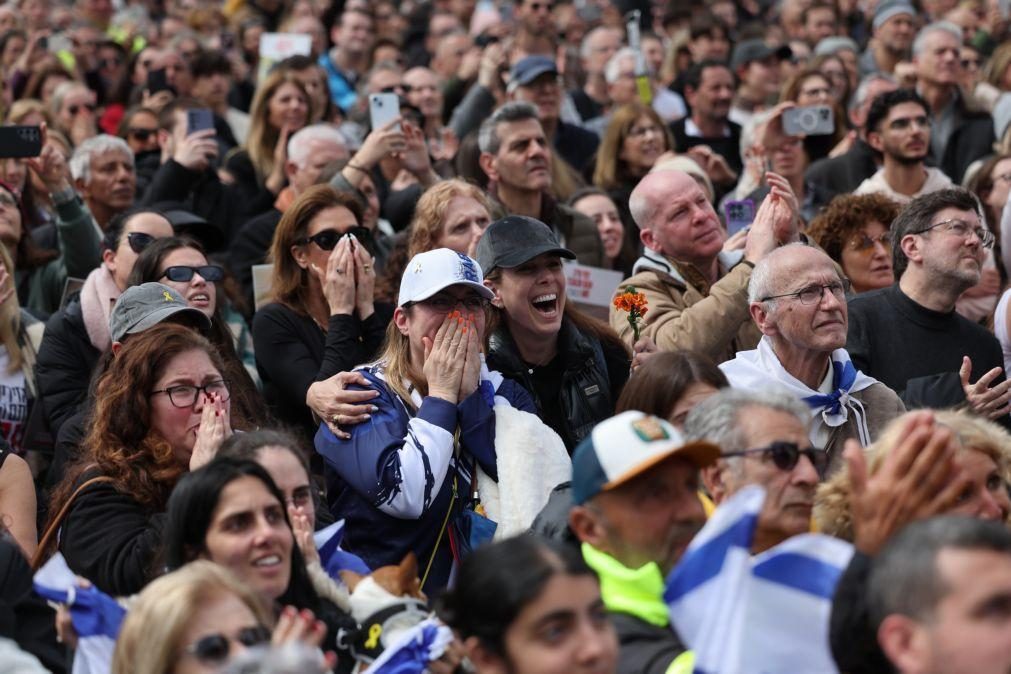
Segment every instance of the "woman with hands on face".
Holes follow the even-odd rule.
[[[334,392],[342,389],[345,382],[333,377],[371,359],[380,347],[393,308],[374,301],[375,269],[371,253],[372,231],[361,226],[361,206],[356,199],[325,184],[306,189],[286,211],[276,229],[271,251],[273,261],[272,302],[261,308],[254,317],[252,330],[257,364],[266,397],[278,420],[301,433],[307,441],[316,430],[313,414],[328,421],[337,414]]]
[[[330,512],[340,512],[347,523],[343,545],[372,568],[398,563],[411,550],[417,556],[426,594],[445,587],[455,560],[454,554],[475,541],[463,533],[473,521],[473,498],[488,494],[478,490],[478,470],[498,482],[502,477],[497,460],[512,442],[537,443],[548,430],[538,419],[528,392],[485,366],[482,351],[492,291],[484,285],[480,266],[467,256],[445,248],[418,254],[409,262],[400,287],[398,306],[388,330],[386,346],[377,361],[356,371],[367,382],[364,388],[378,393],[372,402],[376,410],[367,422],[347,427],[348,440],[336,436],[327,424],[321,425],[314,441],[325,462]],[[509,433],[496,427],[517,411],[530,413],[522,418],[533,419],[528,433]]]
[[[139,591],[155,574],[155,556],[162,539],[166,504],[173,488],[182,475],[203,466],[213,458],[221,442],[245,422],[232,417],[229,384],[222,375],[223,367],[215,348],[193,329],[176,324],[160,323],[128,338],[97,381],[93,414],[81,455],[71,466],[52,497],[53,513],[70,503],[60,531],[59,547],[71,569],[111,595],[128,595]]]

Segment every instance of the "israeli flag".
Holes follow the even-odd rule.
[[[828,637],[831,603],[836,585],[854,552],[850,544],[818,533],[797,536],[753,558],[749,552],[766,492],[759,486],[748,486],[720,507],[687,549],[684,556],[667,580],[665,596],[674,628],[695,653],[695,674],[761,674],[774,672],[837,673],[830,651]]]
[[[126,612],[113,598],[94,587],[82,588],[77,585],[77,579],[66,563],[62,555],[57,553],[35,574],[33,584],[36,592],[45,599],[69,605],[73,625],[78,637],[78,644],[73,663],[72,674],[109,674],[116,640]]]
[[[340,520],[314,534],[314,542],[320,557],[321,564],[330,577],[340,581],[339,570],[349,570],[362,575],[370,574],[371,570],[360,557],[342,549],[340,544],[343,540],[345,520]]]
[[[452,631],[434,618],[428,618],[401,634],[362,674],[422,674],[427,671],[430,663],[442,656],[453,639]]]

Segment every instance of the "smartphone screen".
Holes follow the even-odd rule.
[[[215,129],[213,114],[210,109],[203,108],[187,109],[187,133],[190,134],[207,129]]]
[[[752,200],[748,199],[739,201],[729,201],[725,202],[724,207],[727,229],[729,235],[733,235],[751,225],[754,219],[755,213],[755,208]]]

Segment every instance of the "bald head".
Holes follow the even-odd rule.
[[[834,262],[821,249],[801,243],[792,243],[773,250],[756,264],[750,279],[748,296],[749,302],[757,302],[760,298],[790,291],[783,289],[796,275],[799,270],[811,267],[827,267],[835,270]]]
[[[689,187],[697,185],[694,179],[686,172],[674,169],[648,173],[634,188],[629,198],[629,208],[633,219],[640,229],[651,229],[658,208],[673,194],[679,194]]]

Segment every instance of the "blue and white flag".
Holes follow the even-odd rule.
[[[434,618],[429,618],[407,630],[382,652],[363,674],[422,674],[428,669],[429,663],[441,657],[453,639],[452,631]]]
[[[721,506],[689,546],[679,564],[668,577],[665,595],[674,628],[695,653],[695,674],[755,674],[778,672],[833,673],[837,671],[830,653],[828,634],[832,598],[837,583],[854,552],[850,544],[818,533],[797,536],[753,558],[749,552],[766,492],[759,486],[748,486]]]
[[[339,570],[349,570],[362,575],[369,575],[371,571],[361,558],[342,549],[340,545],[343,540],[345,520],[340,520],[327,527],[314,533],[314,542],[319,553],[321,565],[330,577],[340,581]]]
[[[110,671],[115,642],[126,612],[113,598],[94,587],[82,588],[78,586],[76,577],[67,565],[62,555],[57,553],[34,576],[34,589],[42,598],[69,605],[72,623],[78,636],[78,644],[73,663],[72,674],[106,674]]]

